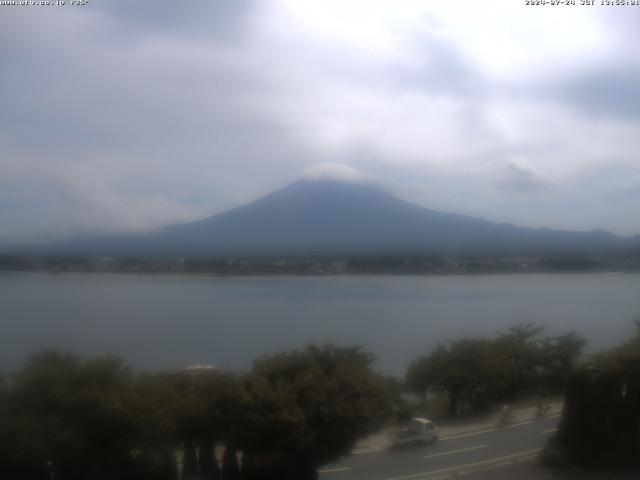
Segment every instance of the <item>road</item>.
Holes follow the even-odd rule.
[[[367,452],[352,455],[335,464],[323,466],[319,471],[321,480],[442,480],[464,475],[468,479],[501,478],[517,478],[521,480],[548,478],[546,474],[538,469],[535,461],[546,439],[555,431],[560,416],[556,415],[545,419],[523,421],[507,427],[493,428],[441,438],[437,444],[420,446],[401,450],[373,449]]]

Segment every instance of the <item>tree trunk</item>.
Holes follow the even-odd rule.
[[[244,450],[242,459],[241,476],[242,480],[260,480],[259,472],[254,463],[249,452],[245,451]]]
[[[225,447],[225,450],[223,456],[222,472],[222,476],[223,480],[240,480],[240,469],[239,464],[237,458],[237,453],[235,447],[231,444],[228,443]]]
[[[178,466],[176,460],[175,455],[172,449],[166,449],[161,453],[162,457],[161,468],[157,475],[158,480],[179,480]]]
[[[191,439],[187,439],[184,445],[183,462],[182,479],[187,480],[196,477],[198,472],[198,461],[196,452],[194,444]]]
[[[199,455],[198,456],[200,476],[204,479],[209,480],[220,480],[220,472],[218,463],[215,454],[214,447],[215,443],[209,438],[203,438],[200,445]]]

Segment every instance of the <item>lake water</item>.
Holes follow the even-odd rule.
[[[342,345],[360,344],[378,357],[377,366],[386,373],[401,375],[412,358],[428,352],[436,343],[465,336],[488,335],[519,322],[536,322],[548,326],[550,334],[575,329],[589,340],[591,349],[607,348],[634,333],[633,319],[640,318],[640,274],[549,274],[466,276],[349,276],[327,277],[241,277],[225,278],[179,275],[157,275],[0,273],[0,369],[14,369],[29,353],[45,347],[72,349],[85,354],[119,354],[138,369],[174,368],[199,363],[216,365],[230,369],[245,369],[261,354],[304,346],[310,342],[331,342]]]

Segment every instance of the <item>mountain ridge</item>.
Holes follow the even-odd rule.
[[[403,254],[512,256],[562,254],[601,255],[617,254],[640,244],[640,236],[624,237],[602,230],[583,232],[518,226],[508,223],[497,223],[475,217],[432,210],[397,198],[376,185],[335,180],[303,178],[249,203],[219,214],[192,222],[168,226],[151,233],[100,237],[74,240],[39,246],[40,252],[64,254],[121,256],[128,255],[203,256],[335,254]]]

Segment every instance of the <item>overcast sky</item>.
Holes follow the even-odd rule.
[[[640,6],[525,6],[523,1],[282,0],[274,1],[90,0],[86,7],[0,6],[0,244],[96,231],[137,231],[200,218],[250,201],[299,177],[302,171],[320,163],[342,163],[377,181],[402,198],[432,208],[525,225],[581,229],[603,228],[622,234],[640,233]]]

